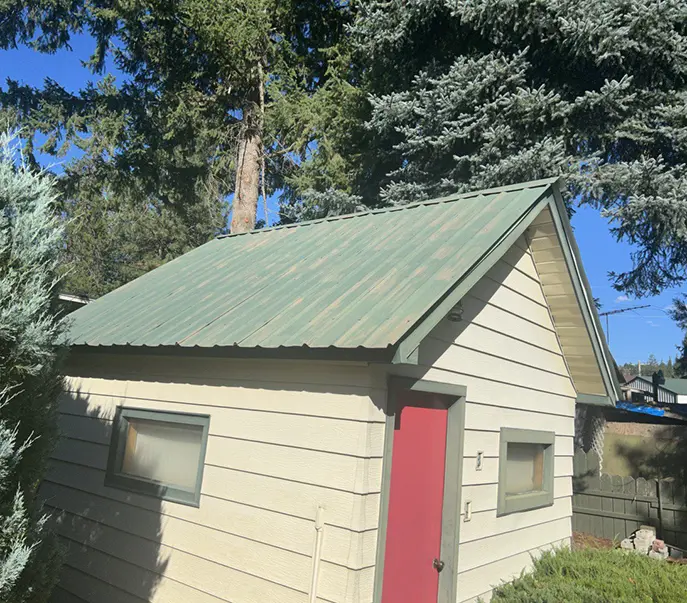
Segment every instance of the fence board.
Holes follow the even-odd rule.
[[[657,528],[658,530],[659,521],[658,500],[657,495],[657,491],[658,485],[657,480],[652,479],[647,481],[646,487],[648,492],[653,492],[656,499],[656,503],[650,503],[649,508],[649,524]]]
[[[614,514],[623,515],[625,511],[625,500],[621,498],[616,498],[616,494],[623,494],[623,478],[620,476],[611,476],[611,486],[613,495],[612,504]],[[626,530],[625,519],[615,518],[613,520],[613,524],[614,540],[621,540],[626,536],[625,531]]]
[[[624,513],[630,517],[638,517],[638,512],[636,499],[637,495],[635,480],[630,477],[623,477]],[[625,524],[625,536],[640,528],[641,522],[628,518]]]
[[[659,494],[659,523],[664,526],[663,538],[669,542],[675,542],[677,535],[677,531],[665,529],[667,525],[674,525],[676,512],[672,509],[674,501],[673,494],[672,482],[662,480],[658,482]],[[671,508],[666,508],[667,504]]]
[[[684,484],[669,480],[658,480],[608,475],[599,471],[599,457],[595,453],[576,450],[574,458],[573,499],[573,530],[613,540],[619,540],[628,536],[642,525],[651,525],[655,527],[659,536],[672,545],[687,549],[687,490]]]
[[[589,490],[601,491],[601,483],[599,470],[600,465],[598,456],[592,452],[592,455],[587,455],[586,462],[586,468],[587,482]],[[604,527],[603,514],[597,513],[590,516],[590,521],[591,533],[601,535],[604,533]],[[602,510],[602,498],[587,496],[587,501],[590,509],[600,511]]]
[[[612,513],[614,512],[613,507],[613,500],[610,495],[612,490],[611,476],[606,474],[600,474],[600,489],[606,494],[602,497],[598,497],[601,502],[601,507],[604,514],[602,519],[603,525],[603,537],[608,539],[615,540],[617,539],[614,530]]]
[[[589,488],[586,475],[587,467],[587,457],[583,450],[578,449],[574,455],[573,500],[573,507],[588,508],[588,496],[582,493]],[[590,516],[585,514],[573,514],[572,525],[574,531],[585,533],[590,533],[592,529]]]
[[[685,485],[677,482],[673,483],[673,504],[677,507],[687,508],[686,491]],[[676,546],[683,548],[687,548],[687,533],[684,532],[676,531]],[[681,522],[687,532],[687,516],[676,513],[675,518],[676,524]]]

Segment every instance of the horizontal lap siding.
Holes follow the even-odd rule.
[[[576,395],[531,255],[523,238],[490,271],[462,301],[463,319],[459,322],[443,321],[420,347],[422,378],[467,386],[461,520],[458,572],[458,601],[468,601],[480,595],[488,597],[493,586],[520,573],[530,562],[530,552],[545,549],[553,544],[568,541],[571,533],[572,468],[575,401]],[[554,488],[554,506],[496,517],[500,427],[555,431]],[[463,510],[466,500],[473,504],[470,522],[464,522]],[[483,468],[476,471],[477,452],[483,452]]]
[[[325,508],[325,525],[318,593],[320,601],[357,603],[371,600],[376,547],[384,421],[385,390],[372,387],[367,367],[325,363],[269,362],[207,360],[207,364],[156,358],[138,359],[90,356],[75,363],[66,394],[61,401],[61,437],[42,490],[49,508],[61,512],[59,531],[69,545],[66,569],[54,602],[80,600],[92,603],[122,601],[263,603],[267,601],[305,603],[311,579],[315,513],[319,504]],[[211,419],[199,509],[103,486],[114,413],[118,405],[157,410],[209,414]]]

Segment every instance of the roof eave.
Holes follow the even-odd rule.
[[[574,290],[601,374],[606,391],[606,396],[586,396],[582,393],[578,397],[578,401],[582,403],[606,406],[615,406],[615,401],[621,399],[621,388],[613,367],[613,360],[604,335],[599,317],[593,299],[591,288],[582,264],[581,255],[573,234],[565,205],[558,187],[553,187],[553,194],[550,204],[550,210],[560,239],[565,261],[571,276]]]
[[[213,346],[209,347],[172,345],[158,346],[134,345],[90,345],[82,343],[71,345],[71,354],[131,354],[153,356],[162,356],[185,357],[191,356],[202,357],[245,359],[263,359],[310,360],[377,363],[389,363],[393,357],[394,348],[337,348],[333,347],[323,348],[311,348],[306,346],[269,348],[230,346]]]

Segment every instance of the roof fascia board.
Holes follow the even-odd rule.
[[[543,190],[540,196],[520,217],[511,227],[471,268],[453,287],[426,315],[414,328],[407,333],[398,345],[392,361],[393,364],[417,364],[419,356],[419,346],[424,339],[449,312],[497,262],[505,253],[524,233],[531,223],[545,206],[553,201],[551,194],[552,190],[558,188],[555,180],[551,185]]]
[[[576,297],[585,323],[608,396],[614,400],[620,399],[620,385],[612,367],[611,356],[593,300],[593,295],[582,264],[580,252],[574,237],[565,206],[558,187],[554,187],[553,194],[550,203],[550,211],[560,240],[563,253],[571,278]]]

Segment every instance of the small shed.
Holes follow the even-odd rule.
[[[570,543],[575,404],[613,405],[620,391],[556,180],[543,180],[351,215],[330,218],[218,238],[91,303],[71,315],[72,352],[60,412],[62,437],[42,489],[49,508],[56,511],[68,554],[54,601],[73,603],[454,603],[488,599],[494,586],[521,573],[540,551]]]

